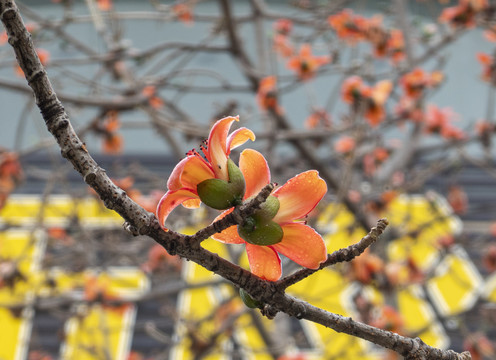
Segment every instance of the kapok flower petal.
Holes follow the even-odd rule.
[[[214,177],[228,181],[227,158],[227,138],[230,127],[233,121],[239,121],[239,117],[231,117],[226,117],[217,121],[212,128],[208,140],[208,150],[206,156],[211,165],[216,176]]]
[[[246,249],[250,266],[250,271],[255,275],[263,279],[270,281],[277,281],[281,276],[282,271],[280,259],[276,251],[270,246],[264,246],[254,245],[247,243],[246,245]]]
[[[312,54],[311,45],[307,43],[303,44],[302,44],[300,48],[300,53],[298,54],[302,57],[307,58],[312,56]]]
[[[257,151],[251,149],[247,149],[240,153],[239,167],[244,176],[246,185],[245,199],[258,194],[262,188],[270,183],[270,171],[267,163],[262,154]]]
[[[306,225],[299,223],[289,223],[282,226],[284,234],[282,241],[278,244],[272,245],[273,249],[279,253],[284,255],[300,265],[307,268],[313,269],[317,269],[321,262],[325,261],[327,257],[327,251],[326,246],[320,234],[319,234],[312,228]]]
[[[235,225],[226,229],[219,233],[212,235],[213,239],[224,243],[235,244],[242,244],[246,242],[239,236],[237,230],[237,226]],[[231,209],[225,211],[215,218],[213,222],[217,221],[221,219],[226,216],[233,211],[232,207]]]
[[[181,204],[186,208],[191,209],[195,209],[200,207],[201,203],[201,200],[199,199],[188,199],[190,200],[186,200]]]
[[[236,130],[227,138],[227,154],[229,154],[231,150],[243,144],[247,141],[250,140],[255,141],[255,135],[252,131],[248,129],[243,127]]]
[[[168,180],[167,184],[168,190],[178,190],[182,188],[196,189],[197,185],[204,180],[211,178],[215,178],[215,174],[206,162],[199,156],[193,155],[185,158],[178,163],[173,170]]]
[[[181,189],[172,191],[170,189],[160,200],[157,206],[156,214],[159,221],[163,227],[166,219],[170,213],[174,208],[188,200],[193,199],[197,199],[198,195],[191,190],[185,189]]]
[[[274,221],[280,224],[305,217],[320,201],[327,191],[327,186],[324,180],[320,178],[316,170],[311,170],[297,175],[289,180],[281,187],[276,190],[273,194],[280,201],[280,208],[274,219]]]

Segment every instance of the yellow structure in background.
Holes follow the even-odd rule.
[[[104,227],[121,226],[123,221],[122,217],[115,212],[105,208],[100,200],[92,197],[86,197],[78,199],[67,195],[51,195],[42,203],[40,197],[35,195],[11,195],[4,208],[0,210],[0,223],[7,223],[11,225],[22,226],[27,226],[36,224],[41,215],[45,226],[61,225],[67,223],[68,219],[74,218],[78,218],[83,226],[99,226]]]
[[[34,312],[32,304],[35,300],[54,295],[71,297],[75,302],[75,315],[65,323],[65,341],[60,350],[61,358],[71,360],[96,360],[104,358],[123,360],[127,359],[132,336],[136,312],[135,307],[130,304],[115,308],[103,306],[99,303],[89,304],[84,300],[84,287],[89,276],[95,277],[99,281],[105,282],[105,288],[121,301],[132,301],[148,290],[148,279],[140,269],[122,267],[108,268],[103,271],[96,269],[89,269],[79,273],[67,273],[59,268],[44,270],[40,266],[45,251],[46,235],[40,230],[8,230],[0,233],[0,266],[5,274],[10,268],[17,269],[16,278],[12,284],[3,284],[0,288],[0,359],[22,360],[26,358],[27,354]],[[78,216],[83,224],[111,227],[122,223],[122,219],[115,213],[105,209],[94,199],[82,199],[75,202],[68,197],[57,196],[49,199],[42,208],[39,197],[12,196],[0,213],[0,222],[31,227],[42,213],[45,224],[58,225],[66,223],[68,217]]]
[[[126,359],[131,339],[136,311],[131,305],[120,308],[107,308],[99,303],[91,304],[84,301],[84,281],[89,275],[97,276],[119,299],[131,301],[148,289],[147,277],[138,269],[126,268],[112,268],[100,273],[95,268],[76,274],[68,274],[59,269],[40,270],[45,246],[45,236],[42,231],[24,230],[0,232],[0,266],[17,266],[21,277],[11,287],[4,285],[0,290],[0,359],[25,359],[33,315],[32,301],[37,297],[50,296],[52,290],[80,300],[75,317],[68,320],[65,327],[66,340],[60,351],[62,359],[93,360],[106,356],[113,359]],[[448,316],[468,310],[480,296],[496,303],[496,276],[490,277],[485,284],[463,249],[456,246],[446,249],[441,247],[438,240],[444,236],[457,235],[462,225],[441,196],[431,193],[426,196],[399,196],[390,203],[385,213],[380,215],[389,219],[390,227],[396,230],[397,237],[388,242],[385,250],[389,261],[405,265],[410,260],[423,272],[433,274],[427,281],[425,289],[418,284],[405,285],[395,293],[397,306],[405,321],[405,330],[419,336],[427,343],[436,347],[448,347],[448,339],[435,313]],[[177,304],[178,318],[174,339],[176,343],[171,352],[171,358],[191,358],[197,349],[208,342],[208,336],[218,334],[218,347],[208,350],[205,359],[229,359],[233,348],[229,336],[234,337],[245,359],[261,360],[270,359],[266,343],[257,328],[249,311],[242,303],[236,290],[219,277],[191,262],[185,262],[182,278],[195,287],[181,291]],[[95,227],[121,226],[122,220],[116,213],[105,209],[96,199],[88,198],[76,200],[62,196],[50,197],[43,207],[38,196],[12,196],[0,214],[0,223],[18,225],[30,230],[41,217],[46,225],[62,225],[71,217],[77,216],[83,224]],[[353,298],[359,290],[375,305],[385,304],[384,295],[372,285],[360,286],[341,273],[339,267],[325,269],[289,288],[288,292],[330,312],[357,318]],[[309,347],[302,350],[291,344],[288,353],[303,353],[307,359],[348,359],[369,360],[382,359],[384,354],[375,350],[369,343],[348,335],[337,333],[314,323],[302,321],[301,325]],[[354,217],[340,205],[331,204],[321,213],[317,222],[318,229],[323,233],[329,252],[351,245],[363,237],[366,233],[355,225]],[[230,259],[227,246],[208,239],[201,245],[225,258]],[[264,327],[273,331],[274,322],[259,318]],[[46,278],[55,279],[56,288],[48,288]],[[242,257],[241,264],[247,268],[246,257]]]
[[[40,233],[32,233],[25,231],[15,231],[0,232],[0,266],[3,267],[2,273],[13,273],[15,268],[18,273],[14,276],[12,285],[4,284],[0,288],[0,359],[20,360],[25,358],[31,331],[31,320],[33,316],[33,312],[30,306],[35,298],[36,290],[31,281],[35,274],[39,271],[45,245]]]

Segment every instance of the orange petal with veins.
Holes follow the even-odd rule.
[[[270,281],[276,281],[280,278],[282,273],[280,259],[276,251],[269,246],[263,246],[248,244],[246,244],[246,249],[250,266],[250,270],[254,275],[258,276],[263,279]]]
[[[210,163],[217,178],[228,181],[227,162],[227,139],[229,130],[233,121],[239,121],[239,117],[234,117],[230,116],[219,120],[215,123],[210,132],[208,140],[208,150],[206,156]]]
[[[169,190],[160,200],[157,207],[156,214],[161,226],[164,226],[165,221],[170,213],[174,208],[188,200],[193,199],[197,199],[198,195],[194,192],[190,190],[186,189],[180,189],[173,191]]]
[[[236,224],[226,229],[219,233],[212,235],[213,239],[224,243],[235,244],[242,244],[246,242],[238,235]],[[221,219],[233,211],[233,208],[225,211],[215,218],[213,222],[215,222]]]
[[[250,140],[255,141],[255,135],[252,131],[248,129],[243,127],[243,128],[238,129],[235,131],[230,135],[229,136],[227,140],[227,144],[228,154],[233,149],[243,144],[247,141]]]
[[[288,181],[281,187],[276,190],[273,194],[280,201],[280,208],[274,219],[274,221],[280,224],[303,218],[318,204],[327,191],[327,186],[324,180],[320,178],[316,170],[311,170],[297,175]]]
[[[240,153],[239,168],[243,174],[246,183],[245,198],[257,195],[263,187],[270,183],[270,171],[267,163],[262,154],[257,151],[251,149],[247,149]]]
[[[291,223],[282,226],[284,234],[283,238],[281,242],[272,246],[276,251],[284,255],[300,265],[307,268],[313,269],[317,269],[321,262],[325,261],[327,257],[327,251],[326,246],[320,234],[310,227],[306,225],[298,223]]]
[[[189,156],[179,162],[175,167],[168,180],[167,186],[169,190],[178,190],[182,188],[196,189],[196,186],[202,181],[216,176],[206,162],[199,156],[192,155],[194,156]]]

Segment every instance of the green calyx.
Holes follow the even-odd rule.
[[[266,201],[253,215],[245,219],[244,223],[238,226],[238,235],[247,242],[251,244],[265,246],[277,244],[283,239],[283,231],[280,225],[273,221],[272,220],[277,213],[280,207],[279,200],[273,196],[269,196]]]
[[[228,176],[229,174],[229,181],[225,181],[220,179],[208,179],[201,182],[197,185],[197,192],[202,202],[208,206],[218,210],[224,210],[242,203],[243,198],[245,191],[245,182],[243,174],[230,158],[227,162]]]
[[[261,302],[254,299],[247,293],[244,289],[240,288],[239,291],[240,296],[245,305],[250,308],[261,308],[263,304]]]

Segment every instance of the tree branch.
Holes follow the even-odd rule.
[[[165,232],[154,215],[146,211],[129,198],[125,192],[114,184],[99,165],[93,159],[75,132],[63,107],[56,95],[36,53],[30,34],[27,32],[15,3],[11,0],[0,0],[0,18],[7,30],[9,42],[13,47],[18,61],[35,96],[36,101],[48,129],[56,139],[61,149],[62,154],[82,176],[85,182],[93,188],[103,201],[106,207],[114,210],[126,220],[128,226],[135,234],[147,234],[160,244],[171,254],[177,254],[195,262],[243,288],[255,299],[264,303],[263,313],[270,316],[280,311],[300,319],[306,319],[345,333],[365,339],[400,353],[408,359],[431,359],[460,360],[470,359],[470,353],[458,354],[450,350],[444,351],[427,346],[419,339],[411,339],[366,325],[338,315],[330,313],[288,295],[278,288],[275,283],[265,281],[234,264],[200,247],[200,241],[193,242],[186,236],[171,231]],[[248,207],[258,205],[265,200],[272,189],[269,185]],[[209,229],[204,233],[200,233],[199,238],[213,231]],[[240,221],[232,216],[232,221]],[[376,231],[381,231],[380,225]],[[364,240],[364,244],[371,240]],[[223,226],[230,225],[226,222]]]

